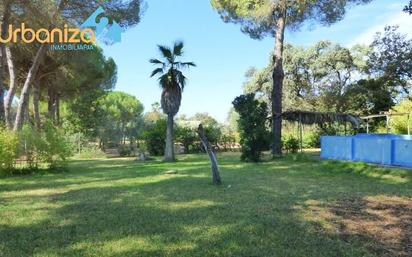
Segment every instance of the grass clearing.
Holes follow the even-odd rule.
[[[16,177],[0,179],[0,256],[341,256],[410,256],[412,252],[411,246],[412,194],[412,170],[382,168],[360,163],[315,160],[303,156],[288,156],[278,160],[256,164],[239,162],[238,153],[218,154],[224,185],[217,187],[212,185],[209,163],[206,155],[180,156],[178,162],[170,164],[158,160],[142,163],[129,159],[112,159],[85,161],[72,161],[67,173]],[[177,175],[164,174],[169,170],[177,170]]]

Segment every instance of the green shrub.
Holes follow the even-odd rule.
[[[28,169],[37,169],[40,162],[42,162],[42,156],[44,156],[46,151],[48,150],[45,142],[43,136],[37,130],[32,127],[28,125],[24,125],[22,129],[19,133],[19,149],[18,154],[21,158],[26,160]]]
[[[118,148],[118,152],[121,157],[131,156],[132,152],[132,150],[130,146],[126,145],[120,145]]]
[[[45,149],[42,149],[42,159],[45,163],[49,164],[51,168],[61,167],[66,165],[66,161],[72,154],[71,147],[69,142],[61,129],[55,127],[50,123],[46,123],[43,130],[43,135],[44,145]]]
[[[161,119],[155,122],[155,124],[151,126],[144,132],[143,137],[146,143],[147,149],[150,155],[159,156],[164,154],[165,147],[166,133],[167,126],[166,121],[165,119]]]
[[[285,140],[284,141],[283,146],[286,151],[292,153],[297,153],[300,147],[300,144],[298,139],[292,136],[290,136]]]
[[[192,129],[187,127],[182,127],[178,126],[177,128],[176,126],[176,131],[175,133],[177,141],[181,143],[183,145],[184,149],[184,153],[187,154],[193,151],[194,145],[195,144],[197,140],[197,136],[196,132]]]
[[[10,172],[11,172],[13,168],[14,163],[17,158],[18,138],[16,134],[10,131],[0,128],[0,171],[5,172],[3,171]]]
[[[242,152],[241,159],[244,161],[252,161],[256,162],[261,160],[262,153],[267,147],[267,139],[269,138],[269,134],[266,128],[266,122],[268,115],[266,103],[257,101],[254,94],[248,94],[246,95],[242,95],[236,98],[233,102],[234,108],[239,115],[238,126],[241,140],[240,141],[242,148]]]
[[[98,159],[105,158],[106,156],[106,155],[99,147],[90,145],[86,145],[81,148],[80,153],[76,154],[75,157],[75,158],[82,159]]]
[[[314,132],[306,135],[304,135],[303,140],[303,147],[306,148],[320,148],[320,144],[321,134],[318,132]]]
[[[72,148],[69,142],[66,138],[62,130],[55,127],[50,123],[46,123],[42,131],[39,132],[38,130],[28,125],[24,125],[19,135],[20,144],[19,149],[19,156],[23,157],[27,162],[29,169],[36,169],[40,163],[46,164],[50,168],[57,168],[65,166],[67,158],[72,155]]]

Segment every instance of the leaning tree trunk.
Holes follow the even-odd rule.
[[[4,102],[4,96],[5,90],[3,82],[4,75],[3,71],[4,65],[3,58],[4,56],[3,45],[0,45],[0,125],[5,123],[5,119]]]
[[[39,68],[40,64],[42,58],[46,52],[46,45],[42,44],[37,52],[32,65],[28,72],[27,77],[22,90],[20,97],[19,105],[18,105],[16,117],[14,125],[14,131],[17,131],[21,129],[23,124],[24,112],[25,108],[28,104],[30,87],[34,80]]]
[[[165,156],[165,161],[173,161],[175,160],[174,151],[174,142],[173,144],[174,136],[173,128],[174,126],[174,116],[170,114],[168,114],[167,121],[167,130],[166,137]]]
[[[214,184],[219,185],[221,184],[221,180],[219,170],[217,159],[209,142],[205,134],[202,124],[200,124],[198,128],[198,134],[206,152],[208,153],[210,161],[211,161],[212,175],[212,180]]]
[[[41,128],[41,121],[39,108],[40,96],[40,81],[36,80],[35,80],[32,85],[33,87],[33,106],[34,120],[36,128],[39,129]]]
[[[272,101],[272,134],[273,138],[272,153],[273,156],[280,156],[282,153],[281,134],[282,136],[282,116],[281,118],[282,110],[282,95],[284,75],[283,64],[283,58],[284,36],[285,27],[286,19],[286,8],[281,6],[282,11],[279,12],[276,22],[276,42],[275,49],[273,57],[274,64],[274,68],[272,76],[273,78]]]
[[[6,46],[5,49],[5,54],[7,62],[9,77],[9,89],[5,98],[4,103],[5,115],[6,125],[10,130],[12,127],[12,123],[11,110],[12,104],[15,94],[17,85],[16,82],[16,77],[14,63],[13,56],[9,47],[10,46]]]

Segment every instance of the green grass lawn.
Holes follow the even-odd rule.
[[[219,154],[223,186],[212,186],[209,164],[206,155],[180,156],[178,162],[171,164],[155,161],[141,163],[128,159],[116,159],[70,162],[69,171],[64,173],[5,178],[0,179],[0,256],[185,256],[401,256],[412,256],[412,171],[408,170],[381,168],[364,164],[315,160],[310,158],[288,156],[278,160],[258,164],[240,163],[238,154]],[[179,171],[176,175],[163,174],[170,169]]]

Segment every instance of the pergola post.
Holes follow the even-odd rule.
[[[367,134],[369,134],[369,119],[367,119]]]
[[[390,117],[387,113],[386,118],[386,125],[387,133],[388,135],[390,131],[389,127]]]

